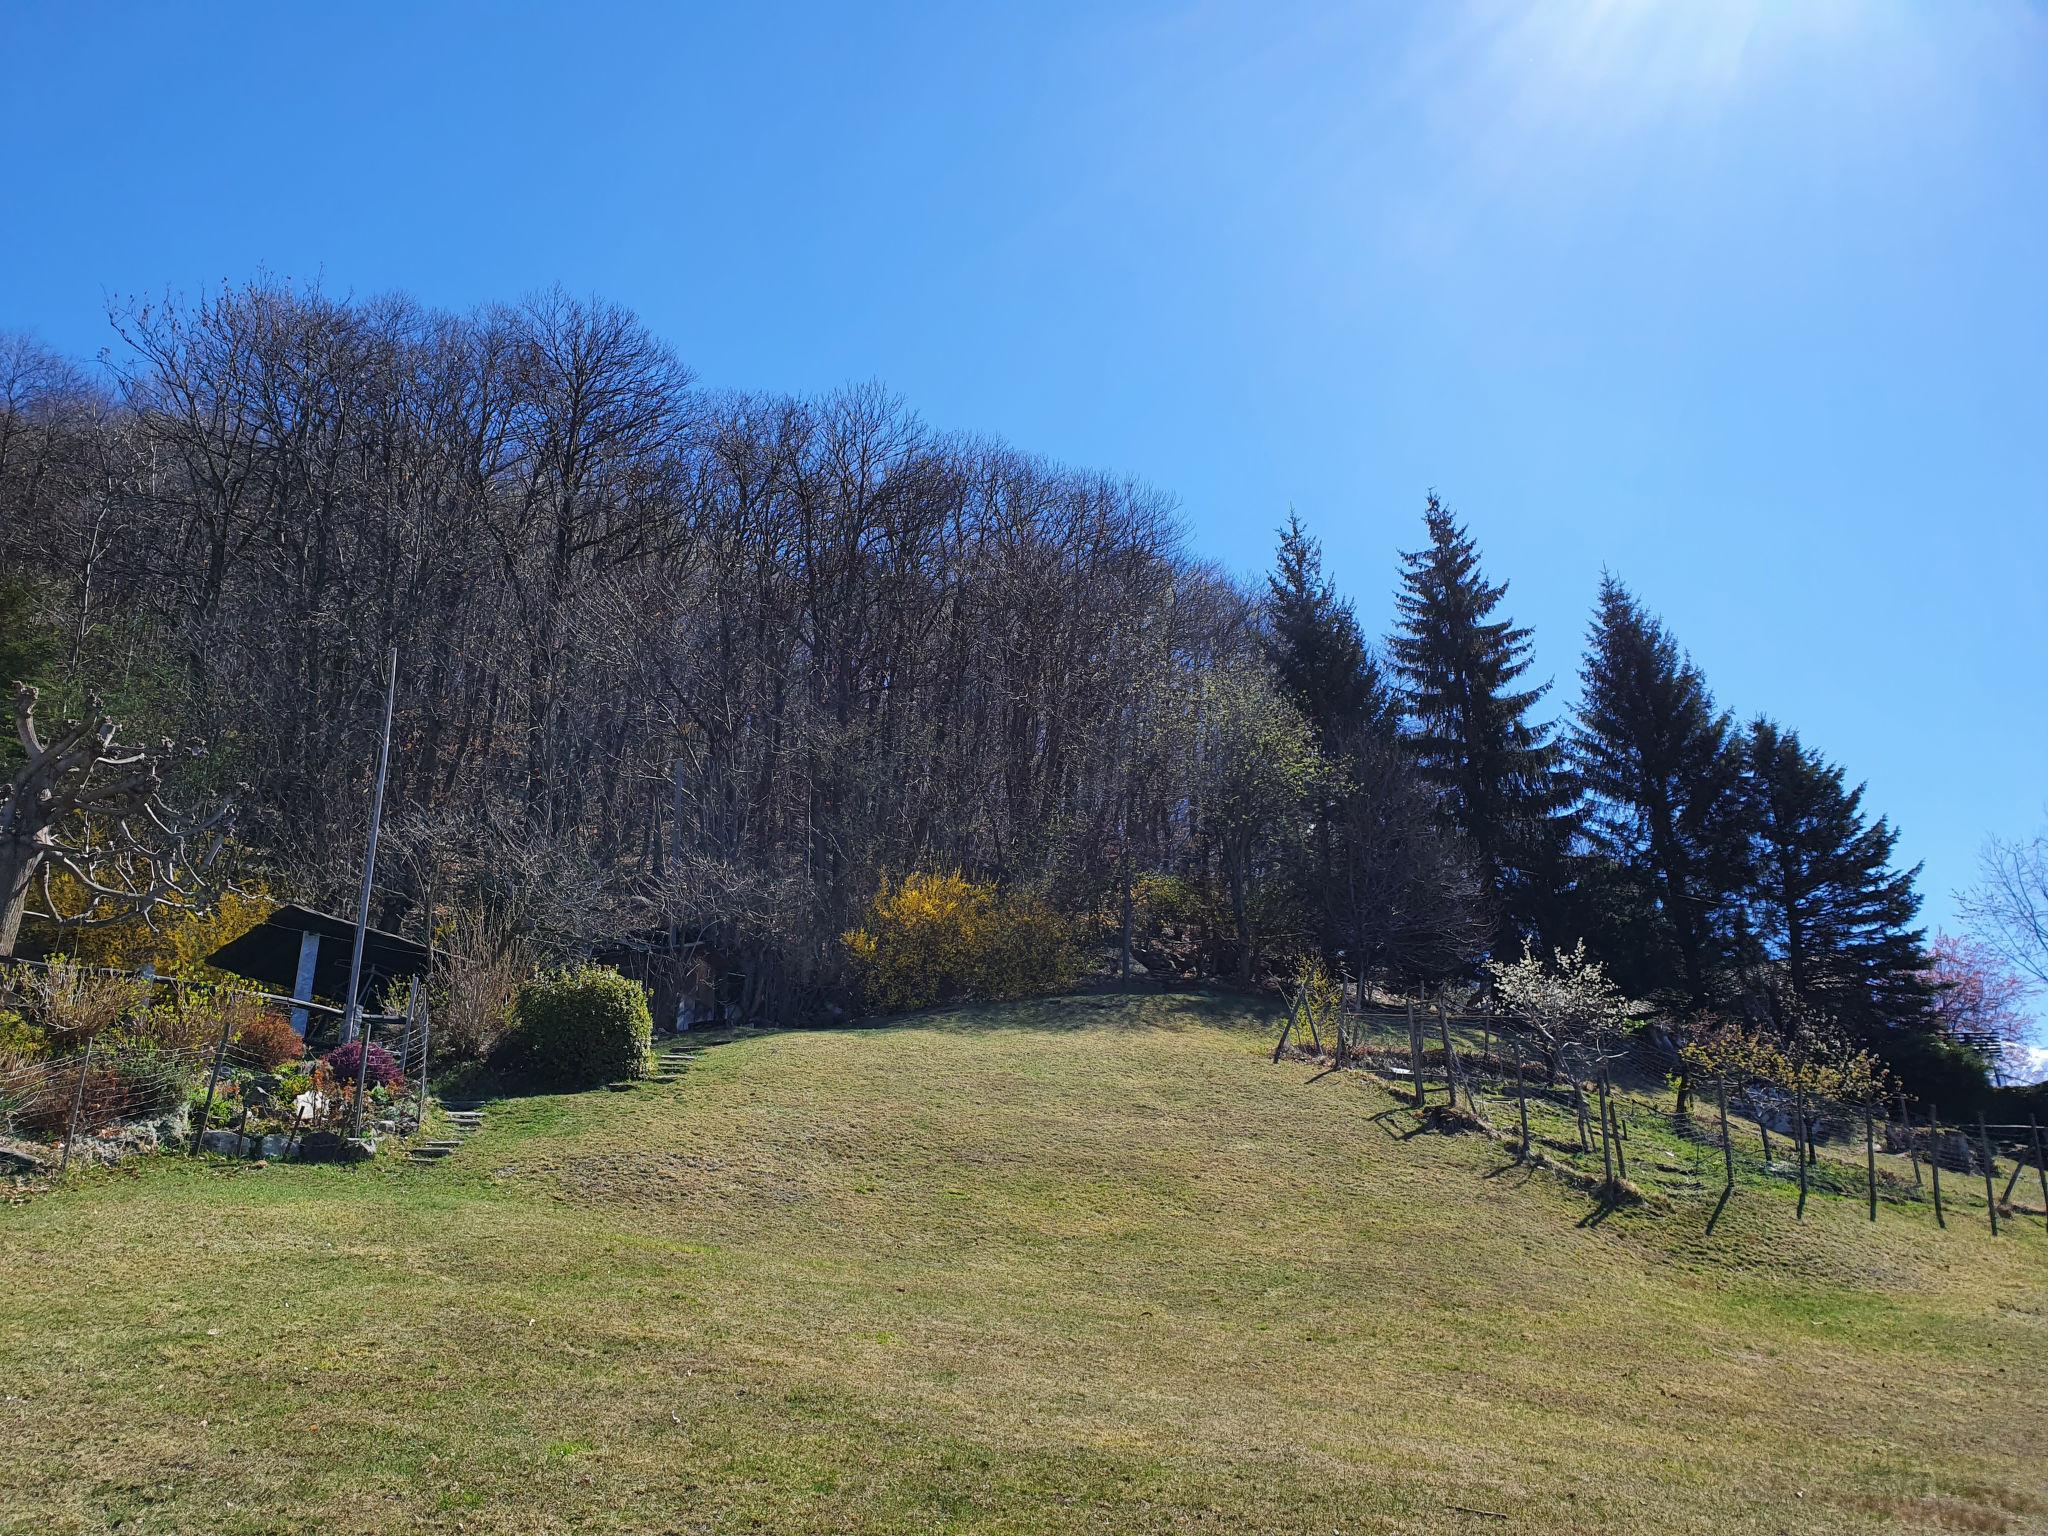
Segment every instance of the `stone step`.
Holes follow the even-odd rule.
[[[412,1161],[429,1162],[440,1160],[450,1155],[453,1149],[444,1147],[418,1147],[408,1151],[408,1159]]]
[[[654,1084],[671,1084],[680,1081],[680,1075],[672,1072],[655,1072],[643,1081]]]

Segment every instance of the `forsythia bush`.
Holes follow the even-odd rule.
[[[579,1087],[646,1074],[652,1032],[647,990],[640,984],[606,967],[584,966],[532,978],[519,988],[514,1001],[513,1055],[519,1066],[540,1079],[563,1087]]]
[[[871,904],[865,923],[842,936],[866,1004],[879,1012],[907,1011],[959,1000],[1000,1001],[1068,989],[1080,975],[1081,959],[1070,924],[1036,896],[966,879],[958,873],[913,873],[882,887]]]

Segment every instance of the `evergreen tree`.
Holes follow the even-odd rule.
[[[1280,532],[1276,569],[1268,576],[1265,651],[1281,691],[1327,742],[1350,735],[1359,727],[1391,732],[1397,710],[1379,668],[1364,641],[1353,608],[1324,577],[1319,542],[1309,536],[1293,512]]]
[[[1424,512],[1429,543],[1404,557],[1399,631],[1390,644],[1414,731],[1412,744],[1419,770],[1437,791],[1443,818],[1463,835],[1495,923],[1496,952],[1517,951],[1524,935],[1554,938],[1570,840],[1574,792],[1549,726],[1528,717],[1548,687],[1515,688],[1529,666],[1529,631],[1493,616],[1508,586],[1489,583],[1479,569],[1477,547],[1433,493]]]
[[[1584,693],[1569,744],[1581,785],[1589,796],[1586,827],[1595,851],[1609,860],[1653,920],[1632,936],[1634,949],[1649,941],[1649,952],[1623,955],[1612,940],[1604,950],[1633,993],[1707,1010],[1728,962],[1735,916],[1747,874],[1742,826],[1741,763],[1729,714],[1717,710],[1700,672],[1665,628],[1612,576],[1603,579],[1582,674]]]
[[[1884,819],[1867,823],[1861,808],[1863,787],[1846,788],[1842,770],[1802,746],[1796,734],[1761,718],[1751,726],[1745,744],[1743,789],[1755,860],[1750,897],[1751,920],[1764,957],[1781,969],[1785,994],[1802,1006],[1833,1018],[1881,1049],[1891,1037],[1924,1033],[1930,1022],[1924,931],[1914,926],[1920,900],[1914,886],[1919,867],[1901,871],[1891,867],[1897,834]]]

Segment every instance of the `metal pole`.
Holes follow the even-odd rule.
[[[223,1019],[221,1033],[209,1078],[206,1097],[188,1152],[188,1156],[195,1155],[199,1149],[209,1122],[217,1084],[223,1065],[232,1021],[231,1017]]]
[[[357,995],[360,980],[369,906],[372,894],[386,780],[395,691],[398,651],[394,645],[389,651],[387,685],[376,777],[374,783],[369,833],[358,903],[342,1032],[344,1044],[354,1038],[362,1016]]]
[[[68,1169],[68,1161],[82,1104],[83,1094],[91,1060],[94,1041],[89,1035],[84,1051],[68,1120],[65,1142],[60,1161],[60,1179]]]

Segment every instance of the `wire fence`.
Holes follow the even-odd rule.
[[[0,968],[0,1010],[31,1014],[50,1005],[35,983],[54,977],[74,989],[72,1012],[94,1013],[93,1005],[77,1006],[80,981],[117,981],[126,992],[109,1000],[89,1022],[44,1028],[36,1036],[34,1053],[0,1047],[0,1168],[28,1178],[65,1174],[75,1161],[110,1163],[141,1152],[175,1149],[251,1157],[342,1155],[364,1135],[411,1133],[423,1115],[432,1031],[424,997],[416,985],[400,1013],[362,1013],[357,1050],[310,1057],[283,1017],[290,1008],[339,1017],[341,1009],[251,990],[185,984],[141,972],[14,961]]]
[[[1685,1077],[1677,1048],[1653,1033],[1636,1033],[1593,1048],[1559,1048],[1511,1018],[1419,1006],[1346,1010],[1318,1028],[1292,1009],[1274,1055],[1372,1072],[1427,1114],[1490,1134],[1519,1156],[1555,1168],[1577,1184],[1615,1199],[1652,1195],[1713,1205],[1712,1224],[1731,1195],[1742,1189],[1781,1189],[1794,1196],[1802,1217],[1811,1201],[1824,1198],[1857,1200],[1873,1221],[1886,1208],[1922,1215],[1938,1226],[1965,1219],[1998,1228],[2017,1220],[2048,1227],[2048,1161],[2039,1124],[1944,1119],[1934,1105],[1807,1100],[1760,1081]]]

